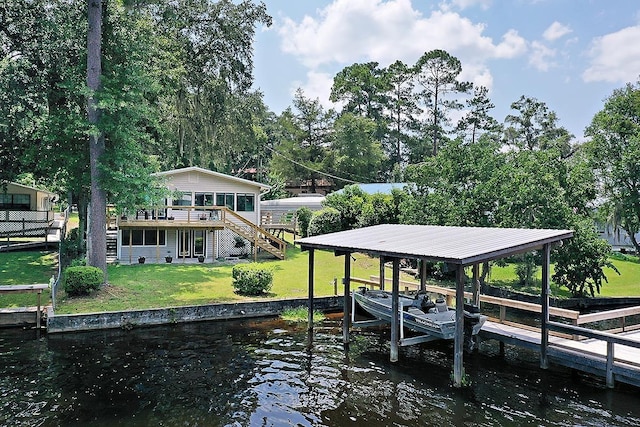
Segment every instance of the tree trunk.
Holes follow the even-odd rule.
[[[100,116],[94,97],[95,92],[100,88],[101,69],[102,5],[102,0],[88,0],[87,64],[87,85],[89,89],[89,95],[87,99],[87,108],[88,120],[91,127],[91,132],[89,138],[89,150],[91,185],[89,219],[89,228],[87,237],[89,250],[88,254],[88,264],[103,270],[105,283],[107,279],[106,270],[106,194],[101,185],[100,178],[99,162],[105,151],[105,144],[104,135],[97,128]]]

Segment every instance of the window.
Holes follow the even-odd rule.
[[[225,206],[231,210],[235,210],[235,206],[234,201],[235,196],[234,193],[217,193],[216,196],[216,206]]]
[[[30,210],[30,194],[0,194],[0,209],[15,210]]]
[[[237,194],[237,211],[242,212],[253,212],[255,209],[255,194]]]
[[[214,195],[211,193],[195,193],[195,206],[213,206],[214,204]]]
[[[180,199],[174,199],[172,203],[173,206],[192,206],[192,194],[190,193],[186,193],[185,195],[184,193]]]
[[[131,238],[131,246],[166,246],[166,230],[160,230],[158,231],[154,229],[136,230],[123,229],[122,232],[122,246],[128,246]]]

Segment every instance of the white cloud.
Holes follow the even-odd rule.
[[[550,41],[554,41],[572,32],[572,31],[569,27],[562,24],[557,21],[555,21],[543,32],[543,36],[545,40]]]
[[[493,0],[452,0],[451,5],[458,8],[458,9],[462,10],[478,5],[483,9],[486,10],[491,6]],[[447,7],[446,3],[443,8]]]
[[[612,83],[637,81],[640,68],[640,34],[640,26],[634,26],[625,28],[617,32],[593,39],[588,53],[591,58],[590,65],[582,74],[583,80],[587,82],[599,81],[614,82]]]
[[[295,81],[290,88],[290,94],[292,99],[298,87],[302,89],[306,98],[313,99],[318,99],[321,104],[325,109],[336,108],[342,104],[338,103],[332,103],[329,99],[328,95],[331,91],[331,88],[333,84],[333,75],[326,73],[311,71],[307,73],[307,78],[306,82]]]
[[[313,16],[308,15],[298,21],[286,18],[278,29],[282,50],[293,56],[307,68],[307,81],[296,85],[292,90],[302,87],[307,96],[320,99],[327,106],[333,76],[339,70],[354,63],[374,61],[385,67],[399,59],[412,66],[423,53],[436,49],[442,49],[457,57],[463,63],[463,71],[460,78],[491,89],[494,81],[487,62],[494,59],[507,60],[522,56],[530,49],[527,41],[514,29],[508,30],[496,41],[485,33],[485,24],[474,22],[456,12],[449,11],[447,5],[426,15],[413,8],[411,0],[334,0],[329,6],[317,10]],[[459,2],[461,6],[470,5],[474,0]],[[477,4],[490,4],[486,1],[477,0]]]
[[[436,49],[444,49],[459,58],[465,65],[469,63],[483,63],[492,58],[512,58],[523,54],[527,50],[526,41],[514,30],[507,31],[498,44],[484,34],[485,24],[475,23],[457,13],[439,9],[426,16],[413,8],[410,0],[335,0],[332,4],[318,11],[318,17],[305,16],[299,23],[287,18],[279,29],[282,50],[297,57],[303,64],[312,69],[327,65],[349,65],[355,62],[376,61],[384,67],[398,59],[413,64],[424,52]]]
[[[556,50],[549,48],[543,44],[537,41],[533,41],[531,45],[531,53],[529,59],[529,64],[541,71],[548,71],[551,67],[555,65],[550,59],[556,57]]]

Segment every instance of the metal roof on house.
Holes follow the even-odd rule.
[[[569,230],[461,227],[423,225],[385,224],[304,238],[295,241],[304,249],[320,249],[344,252],[356,252],[403,258],[416,258],[447,262],[455,264],[471,265],[541,248],[544,244],[557,242],[573,236],[573,231]]]

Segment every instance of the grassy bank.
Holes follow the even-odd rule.
[[[109,285],[90,297],[76,298],[61,298],[58,304],[57,313],[79,313],[97,311],[109,311],[187,305],[192,305],[274,298],[306,298],[308,293],[308,252],[302,252],[297,248],[289,245],[285,260],[261,261],[262,266],[273,269],[274,274],[273,287],[266,296],[249,298],[234,293],[231,280],[233,263],[198,264],[152,264],[112,265],[108,267]],[[340,281],[343,274],[343,257],[335,257],[333,253],[316,251],[315,262],[314,287],[316,296],[327,296],[334,295],[334,278]],[[378,274],[378,261],[363,255],[356,255],[352,267],[352,274],[357,277],[368,277],[372,274]],[[342,293],[342,286],[338,285],[338,292]]]
[[[109,285],[90,297],[72,298],[59,297],[57,312],[62,313],[78,313],[217,303],[222,302],[244,301],[248,298],[235,294],[232,287],[231,275],[233,263],[203,264],[186,264],[174,263],[168,264],[109,265]],[[47,283],[56,270],[56,255],[39,252],[0,253],[0,285]],[[308,289],[308,253],[289,245],[286,261],[262,261],[263,266],[274,269],[274,284],[269,294],[255,299],[278,298],[306,298]],[[636,257],[617,257],[613,260],[621,275],[607,269],[608,282],[603,286],[601,296],[640,296],[640,264]],[[315,262],[315,296],[334,295],[334,277],[338,280],[338,293],[342,293],[341,279],[343,272],[344,258],[335,256],[330,252],[316,251]],[[515,273],[513,264],[503,267],[491,267],[490,283],[536,294],[540,292],[538,286],[532,289],[523,288],[514,284]],[[352,276],[366,278],[379,273],[378,260],[356,253],[352,266]],[[35,305],[34,295],[19,295],[0,295],[0,307]],[[552,295],[569,297],[567,291],[552,284]]]
[[[7,285],[18,285],[42,283],[49,283],[51,277],[57,274],[57,254],[55,253],[40,251],[18,251],[16,252],[10,252],[0,253],[0,286]],[[0,308],[13,307],[36,306],[36,296],[33,294],[0,294]],[[42,302],[50,301],[50,294],[47,289],[43,293]]]

